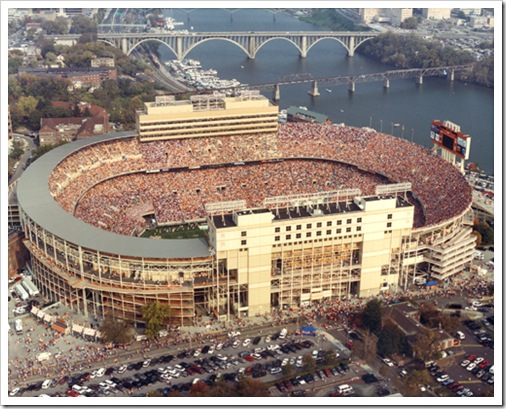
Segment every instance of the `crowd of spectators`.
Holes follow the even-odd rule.
[[[133,137],[113,140],[89,146],[65,158],[52,173],[49,182],[50,192],[64,209],[102,228],[129,235],[139,231],[146,223],[140,211],[125,213],[127,209],[150,205],[158,223],[187,221],[204,217],[204,203],[244,199],[250,207],[260,206],[264,197],[294,193],[306,193],[343,188],[360,188],[363,194],[374,194],[374,185],[387,183],[412,182],[410,200],[415,206],[414,228],[435,225],[460,214],[471,204],[473,190],[457,169],[437,156],[429,149],[402,139],[367,129],[330,125],[299,123],[281,124],[276,134],[183,139],[140,143]],[[301,158],[324,159],[350,164],[355,167],[339,165],[333,162],[290,161],[250,166],[184,170],[176,172],[146,173],[146,171],[183,167],[194,167],[209,164],[223,164],[281,158]]]

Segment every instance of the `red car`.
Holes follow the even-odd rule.
[[[471,361],[470,362],[474,361],[477,357],[476,355],[469,355],[467,358],[467,360]]]
[[[80,396],[78,395],[80,394],[75,391],[71,389],[72,390],[69,390],[65,393],[69,396],[74,397]]]
[[[255,358],[254,357],[250,355],[247,355],[242,358],[248,361],[251,362],[255,361]]]
[[[326,375],[329,379],[332,375],[332,374],[329,369],[324,369],[325,376]]]
[[[482,369],[489,365],[489,361],[485,360],[478,365],[481,369]]]

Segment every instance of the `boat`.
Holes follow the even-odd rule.
[[[332,90],[327,88],[326,91],[326,92],[331,93],[332,91]]]
[[[299,106],[300,109],[304,110],[308,110],[307,107],[303,106]]]
[[[340,112],[343,113],[345,111],[342,109],[340,109]]]
[[[400,127],[400,124],[398,123],[394,123],[393,126],[396,127]]]

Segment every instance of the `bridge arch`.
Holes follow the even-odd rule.
[[[114,42],[106,40],[107,39],[101,39],[97,38],[97,42],[102,42],[112,46],[113,47],[117,48],[117,44],[114,43]]]
[[[149,38],[136,42],[133,46],[129,47],[128,52],[125,54],[130,55],[132,51],[140,45],[145,42],[151,41],[155,41],[160,43],[166,46],[169,50],[173,52],[173,53],[177,58],[177,53],[176,51],[172,49],[172,47],[162,40],[155,38]]]
[[[272,37],[264,41],[255,48],[254,53],[250,58],[254,58],[259,50],[265,45],[273,40],[282,40],[287,41],[294,45],[296,49],[300,52],[302,56],[303,52],[299,45],[292,40],[284,37]]]
[[[250,52],[243,46],[239,43],[235,41],[230,39],[217,37],[218,38],[205,38],[196,42],[197,43],[193,44],[177,58],[183,59],[187,56],[189,52],[198,46],[208,41],[221,40],[229,42],[237,46],[242,50],[244,51],[247,56],[250,56]]]
[[[348,46],[341,40],[339,38],[331,37],[325,37],[317,40],[307,47],[306,53],[309,52],[310,49],[318,43],[324,40],[332,40],[337,42],[343,46],[350,55],[350,50]]]

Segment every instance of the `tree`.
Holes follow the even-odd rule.
[[[372,332],[377,333],[381,327],[381,301],[375,298],[369,301],[366,306],[361,315],[361,319],[363,327],[370,330]]]
[[[383,326],[383,327],[380,333],[377,344],[377,349],[378,353],[387,356],[391,355],[395,353],[409,353],[409,345],[406,337],[398,327],[397,325],[389,321]]]
[[[149,391],[146,395],[148,397],[163,397],[163,395],[157,390],[153,390]]]
[[[40,121],[41,113],[37,109],[38,99],[30,95],[26,97],[22,95],[17,102],[16,107],[20,116],[21,123],[33,129],[39,129],[40,125]]]
[[[294,365],[290,364],[288,364],[282,367],[282,374],[286,377],[291,377],[295,373],[295,369]]]
[[[367,361],[372,359],[376,356],[377,352],[377,342],[376,338],[372,332],[367,331],[363,335],[361,342],[357,342],[353,345],[355,345],[355,350],[356,355],[362,359]]]
[[[476,245],[477,247],[481,245],[482,243],[482,237],[479,231],[475,230],[473,230],[471,234],[475,236],[476,236]]]
[[[72,18],[72,25],[69,32],[71,34],[97,33],[97,23],[91,19],[82,15],[78,15]]]
[[[209,390],[208,386],[205,382],[201,381],[199,381],[194,384],[192,384],[192,385],[189,392],[190,396],[195,397],[201,397],[208,396],[209,394]]]
[[[336,365],[338,360],[337,361],[336,353],[334,350],[330,349],[324,351],[322,359],[323,364],[327,366],[332,366]]]
[[[406,29],[411,29],[416,30],[418,26],[418,22],[417,18],[413,17],[409,17],[411,18],[407,18],[402,22],[401,23],[401,28]]]
[[[304,372],[314,372],[314,371],[316,368],[316,364],[315,360],[311,354],[307,353],[308,354],[303,355],[303,361],[302,359],[303,365],[303,367],[302,368]]]
[[[240,397],[265,397],[269,396],[268,386],[262,382],[248,378],[244,378],[239,381],[235,386],[235,396]]]
[[[494,231],[487,222],[481,222],[476,225],[473,226],[473,229],[481,234],[482,238],[482,244],[486,245],[495,243],[494,242]]]
[[[425,328],[423,328],[418,335],[416,340],[413,344],[412,347],[414,357],[424,362],[428,360],[436,358],[440,350],[440,347],[436,336],[433,331]]]
[[[133,328],[131,324],[125,321],[117,319],[111,316],[107,316],[100,327],[100,331],[102,335],[103,340],[107,343],[111,342],[117,345],[122,344],[126,344],[130,342],[132,338],[133,334]]]
[[[166,325],[166,321],[170,318],[171,314],[171,310],[169,305],[161,303],[157,301],[157,302],[147,304],[142,307],[143,318],[146,323],[146,329],[145,334],[149,339],[153,339],[158,337],[159,331]]]
[[[23,144],[20,140],[15,140],[12,142],[12,146],[9,155],[9,157],[16,160],[20,158],[23,153],[24,153]]]
[[[405,379],[405,384],[408,388],[413,394],[418,394],[419,390],[418,384],[427,385],[431,380],[431,378],[427,370],[423,369],[424,370],[414,370],[410,371]]]

